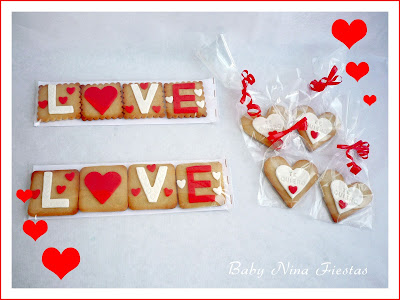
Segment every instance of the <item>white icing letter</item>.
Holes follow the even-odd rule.
[[[158,84],[154,83],[152,83],[150,87],[145,100],[144,101],[143,96],[138,84],[131,84],[131,87],[138,105],[139,109],[142,114],[147,114],[149,111],[152,102],[155,96],[158,86]]]
[[[43,182],[42,203],[42,208],[65,208],[69,207],[69,199],[51,199],[52,176],[52,172],[44,172]]]
[[[144,168],[142,167],[137,167],[136,169],[138,176],[140,182],[146,195],[149,202],[153,203],[157,202],[160,193],[166,177],[168,168],[167,166],[160,166],[153,186],[151,186],[148,177]]]
[[[75,111],[74,110],[73,106],[57,106],[56,103],[56,85],[52,84],[49,84],[48,87],[48,104],[49,114],[65,114],[72,113]]]

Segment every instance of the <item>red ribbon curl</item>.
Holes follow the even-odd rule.
[[[255,79],[253,75],[249,74],[247,70],[244,70],[241,74],[242,78],[243,76],[242,83],[243,87],[242,92],[242,96],[240,102],[241,103],[243,104],[246,100],[247,96],[250,100],[249,103],[245,106],[247,106],[247,112],[250,117],[259,117],[261,114],[261,109],[259,105],[253,103],[253,100],[251,96],[247,91],[247,86],[255,83]]]
[[[369,144],[368,142],[364,142],[360,140],[352,145],[337,145],[337,148],[342,149],[346,149],[346,156],[352,161],[346,165],[350,168],[350,172],[351,172],[356,175],[362,170],[362,168],[356,164],[353,158],[350,154],[350,150],[355,150],[359,156],[363,159],[367,159],[368,158],[369,150]]]
[[[291,127],[290,128],[280,132],[275,131],[269,132],[269,134],[267,138],[270,142],[274,143],[281,139],[282,137],[295,130],[307,130],[307,119],[308,118],[304,117]]]
[[[320,80],[319,81],[315,80],[312,81],[309,85],[312,90],[317,92],[321,92],[329,85],[337,85],[341,83],[342,81],[342,77],[338,75],[334,75],[337,73],[338,69],[336,66],[333,66],[328,77],[324,77]],[[341,81],[336,81],[338,79]]]

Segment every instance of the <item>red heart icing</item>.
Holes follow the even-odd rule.
[[[338,205],[339,203],[340,208],[343,209],[347,206],[347,203],[342,200],[339,200]]]
[[[40,189],[39,189],[32,191],[32,199],[36,199],[40,194]]]
[[[141,88],[145,90],[146,89],[147,89],[149,83],[141,83],[139,84]]]
[[[152,106],[152,109],[157,113],[159,113],[161,109],[161,106]]]
[[[67,87],[66,90],[68,94],[72,95],[74,93],[75,89],[75,87]]]
[[[135,196],[139,195],[139,194],[141,190],[141,188],[137,188],[135,189],[131,189],[131,192],[133,196]]]
[[[61,194],[65,191],[66,187],[67,186],[62,186],[58,185],[56,188],[58,194]]]
[[[107,86],[102,89],[100,89],[97,87],[91,87],[86,90],[84,95],[87,101],[102,115],[107,111],[116,98],[118,94],[118,92],[116,88],[112,86]]]
[[[69,173],[66,173],[65,176],[68,181],[72,181],[74,179],[75,175],[75,173],[73,172]]]
[[[372,96],[365,95],[363,98],[364,102],[370,106],[374,103],[375,103],[377,99],[375,95],[370,95]]]
[[[25,203],[26,201],[32,197],[32,191],[29,189],[28,189],[24,191],[20,189],[16,192],[16,196]]]
[[[134,108],[134,106],[132,105],[130,106],[125,106],[125,108],[126,112],[131,113],[133,112]]]
[[[41,220],[39,221],[35,224],[32,220],[28,220],[24,222],[23,227],[23,231],[33,239],[34,239],[36,242],[38,238],[47,232],[48,226],[46,222],[47,221]]]
[[[47,107],[48,103],[48,101],[46,100],[42,100],[44,101],[39,101],[38,103],[39,107],[43,109]]]
[[[319,133],[315,131],[311,131],[311,135],[313,139],[316,139],[318,137]]]
[[[297,186],[289,186],[289,188],[288,186],[289,190],[292,194],[296,193],[297,189]]]
[[[118,187],[121,183],[122,180],[120,175],[116,172],[109,172],[102,176],[99,172],[92,172],[87,174],[84,180],[86,185],[94,197],[102,204],[104,204],[114,192]]]
[[[156,168],[156,165],[154,164],[150,165],[147,165],[147,169],[151,172],[154,172]]]
[[[80,256],[78,251],[74,248],[67,248],[61,253],[55,248],[47,248],[43,253],[42,258],[42,262],[45,267],[57,275],[61,279],[80,264]]]
[[[358,82],[361,78],[368,74],[369,70],[369,66],[366,62],[362,62],[358,64],[358,65],[353,62],[349,62],[346,66],[346,72]]]
[[[61,104],[65,104],[67,102],[68,98],[66,97],[59,97],[59,101]]]
[[[165,196],[169,197],[173,192],[173,190],[171,189],[165,188],[164,190]]]
[[[335,38],[342,42],[350,49],[354,44],[360,40],[366,35],[367,31],[367,27],[364,21],[359,19],[355,20],[349,25],[346,21],[342,19],[338,19],[333,23],[332,28],[332,33]]]

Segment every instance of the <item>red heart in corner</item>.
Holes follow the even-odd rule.
[[[80,256],[78,251],[74,248],[66,248],[61,254],[56,248],[47,248],[44,252],[42,256],[42,262],[45,267],[57,275],[61,279],[80,264]]]
[[[33,239],[34,239],[36,242],[38,238],[47,232],[48,228],[46,221],[42,220],[39,221],[35,224],[32,220],[28,220],[24,222],[23,227],[23,231]]]
[[[147,167],[147,168],[150,172],[154,172],[156,168],[156,165],[154,164],[150,165],[145,166]]]
[[[366,35],[367,31],[367,27],[364,21],[359,19],[355,20],[349,25],[346,21],[342,19],[338,19],[333,23],[331,31],[334,37],[346,45],[349,49]]]
[[[346,66],[346,72],[358,82],[361,78],[368,74],[369,70],[369,66],[366,62],[362,62],[358,64],[358,65],[353,62],[349,62]]]
[[[370,95],[372,96],[365,95],[363,98],[364,102],[370,106],[374,103],[375,103],[377,99],[375,95]]]
[[[297,189],[297,186],[289,186],[289,188],[288,186],[289,190],[292,194],[296,193]]]
[[[74,93],[75,89],[75,87],[67,87],[66,90],[68,94],[72,95]]]
[[[24,191],[20,189],[16,192],[16,196],[22,201],[25,203],[26,201],[32,197],[32,191],[29,189],[28,189]]]

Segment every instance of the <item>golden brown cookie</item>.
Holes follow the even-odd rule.
[[[55,171],[36,171],[32,173],[30,190],[32,190],[32,197],[29,203],[28,212],[29,216],[52,216],[73,215],[78,212],[79,180],[79,170],[57,170]]]
[[[372,200],[373,195],[372,192],[368,186],[360,182],[355,182],[349,185],[346,184],[342,175],[338,172],[329,168],[321,177],[320,182],[324,200],[334,222],[339,222],[355,213],[359,210],[367,206]]]
[[[134,210],[155,209],[171,209],[177,207],[177,192],[175,176],[175,167],[171,164],[136,164],[130,166],[128,170],[128,187],[129,207]]]
[[[279,156],[267,158],[264,164],[264,173],[272,185],[289,208],[292,208],[312,186],[318,178],[318,170],[316,166],[307,160],[299,160],[291,167],[283,157]]]

